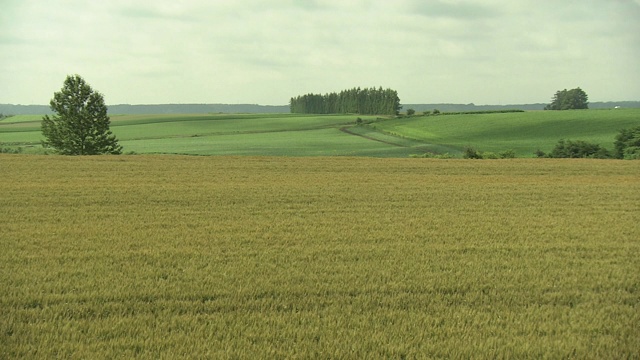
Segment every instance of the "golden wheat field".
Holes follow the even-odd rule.
[[[0,358],[540,358],[640,358],[640,165],[635,161],[526,159],[485,161],[416,159],[233,157],[128,156],[75,157],[0,155]]]

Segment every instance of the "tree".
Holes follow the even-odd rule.
[[[482,159],[483,157],[477,150],[469,146],[465,148],[463,154],[463,158],[468,159]]]
[[[545,107],[545,110],[559,110],[582,109],[588,109],[588,96],[582,89],[578,87],[579,88],[568,90],[564,89],[556,92],[553,98],[551,103]]]
[[[396,90],[389,89],[383,90],[383,87],[375,88],[357,88],[344,90],[339,93],[329,93],[324,95],[318,94],[308,94],[290,98],[290,111],[293,113],[311,113],[322,114],[345,113],[351,113],[375,115],[398,115],[401,108],[400,101]]]
[[[619,134],[615,136],[614,151],[614,157],[620,159],[628,158],[629,159],[636,159],[640,158],[640,126],[638,126],[633,128],[620,130]]]
[[[408,109],[407,111],[407,115],[410,116],[411,116],[415,114],[415,110],[413,109]]]
[[[594,158],[605,159],[610,157],[610,154],[608,150],[595,143],[591,143],[581,140],[567,140],[561,139],[547,156],[551,158]]]
[[[107,108],[102,94],[95,92],[80,75],[67,76],[60,92],[55,92],[53,98],[50,102],[50,107],[56,114],[51,117],[45,116],[42,123],[42,133],[46,140],[43,141],[43,147],[52,147],[60,154],[69,155],[121,154],[122,148],[110,130],[110,120],[107,114]]]

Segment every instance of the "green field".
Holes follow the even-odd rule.
[[[146,153],[163,153],[209,155],[228,155],[325,156],[337,155],[342,156],[405,157],[416,151],[409,147],[375,141],[343,132],[342,128],[353,125],[358,116],[351,115],[325,116],[282,114],[214,114],[210,115],[124,115],[111,117],[111,129],[118,138],[125,152]],[[0,123],[0,147],[22,147],[27,153],[40,153],[44,151],[39,144],[42,139],[39,120],[26,117],[14,122],[9,118]],[[396,137],[381,134],[382,137],[397,141]],[[365,120],[374,120],[373,116],[361,116]]]
[[[615,136],[620,129],[640,126],[640,109],[616,109],[616,110],[538,111],[512,113],[421,116],[394,119],[360,116],[365,123],[374,122],[360,126],[355,126],[357,115],[244,114],[162,115],[112,115],[112,129],[126,152],[213,155],[327,156],[406,157],[427,152],[438,154],[448,153],[459,158],[465,147],[470,146],[482,152],[499,152],[513,149],[518,157],[532,157],[535,150],[550,151],[559,139],[584,140],[597,143],[612,150]],[[21,115],[0,120],[0,148],[19,148],[26,153],[45,153],[39,144],[42,139],[39,116]]]
[[[374,123],[373,127],[377,130],[387,133],[422,141],[426,143],[459,149],[470,146],[482,151],[498,152],[513,149],[519,157],[531,157],[537,148],[546,152],[552,149],[559,139],[583,140],[599,144],[611,150],[617,133],[622,129],[640,126],[640,109],[616,109],[612,110],[537,111],[510,113],[447,115],[395,119]]]
[[[498,161],[324,157],[192,157],[157,155],[76,157],[0,155],[3,180],[0,185],[0,358],[452,358],[537,358],[616,359],[640,357],[640,168],[635,161],[579,159],[521,159]]]

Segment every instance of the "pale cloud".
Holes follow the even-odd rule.
[[[429,18],[443,18],[460,19],[466,21],[476,21],[482,19],[498,17],[503,10],[499,7],[493,6],[485,2],[457,1],[449,1],[439,0],[427,1],[413,0],[410,4],[410,9],[417,14]]]
[[[640,7],[637,0],[586,0],[582,2],[479,0],[420,1],[416,0],[383,1],[289,0],[207,1],[203,0],[138,2],[115,0],[99,2],[85,0],[21,1],[8,0],[0,16],[1,81],[0,103],[47,103],[67,74],[78,73],[105,95],[107,103],[239,103],[286,104],[289,98],[302,93],[335,91],[356,86],[382,86],[397,89],[404,102],[520,103],[527,102],[546,102],[556,89],[580,86],[588,92],[591,100],[640,100],[640,72],[637,61],[640,55]]]

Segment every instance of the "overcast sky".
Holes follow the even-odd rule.
[[[351,0],[144,0],[0,0],[0,103],[23,104],[47,104],[69,74],[79,74],[111,104],[206,103],[246,103],[283,106],[293,96],[309,93],[325,93],[355,87],[382,87],[396,89],[403,103],[462,103],[491,104],[548,103],[556,90],[582,87],[591,101],[640,100],[640,0],[391,0],[377,1]]]

